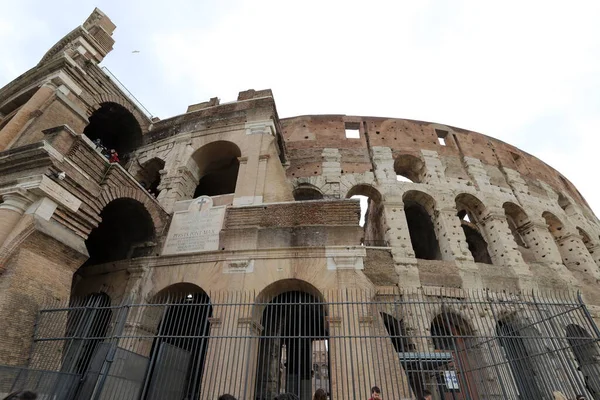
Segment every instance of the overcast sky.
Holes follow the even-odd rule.
[[[24,0],[3,2],[0,17],[0,87],[35,65],[52,44],[78,25],[98,6],[116,25],[114,50],[103,62],[153,115],[164,118],[185,112],[187,106],[217,96],[223,101],[235,100],[239,90],[272,88],[281,118],[306,114],[339,114],[409,118],[452,125],[491,135],[532,153],[560,171],[578,187],[596,213],[600,213],[600,182],[597,178],[600,152],[600,1],[424,1],[351,1],[307,0],[296,2],[281,0],[63,0],[41,1]]]

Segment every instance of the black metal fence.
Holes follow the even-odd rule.
[[[19,389],[34,389],[45,399],[216,399],[220,394],[231,393],[239,399],[272,399],[279,393],[292,392],[302,399],[311,399],[315,390],[322,387],[334,400],[367,399],[372,386],[379,386],[385,399],[419,399],[428,391],[437,399],[553,399],[556,391],[571,399],[581,393],[589,399],[600,399],[600,354],[598,329],[580,298],[576,296],[555,297],[456,290],[382,290],[373,293],[355,290],[334,291],[323,294],[306,287],[290,287],[267,295],[244,292],[222,292],[209,294],[183,286],[145,304],[113,304],[105,294],[91,295],[66,307],[51,308],[40,311],[29,365],[25,368],[0,367],[0,394]]]

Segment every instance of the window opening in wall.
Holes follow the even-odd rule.
[[[195,152],[192,157],[196,164],[189,167],[194,170],[193,174],[199,177],[198,184],[193,195],[193,199],[203,195],[214,196],[234,193],[236,188],[238,173],[240,165],[239,160],[241,156],[241,151],[237,145],[231,142],[225,141],[214,141],[202,147]]]
[[[323,199],[323,194],[317,189],[311,185],[300,185],[294,190],[293,195],[295,200],[298,201],[319,200]]]
[[[442,257],[433,221],[434,209],[434,200],[428,195],[424,193],[416,191],[408,191],[403,197],[404,209],[410,236],[412,247],[416,258],[428,260],[441,260]]]
[[[512,158],[514,162],[518,162],[521,158],[522,157],[518,154],[511,151],[510,153]]]
[[[425,170],[423,161],[420,158],[413,155],[403,154],[396,157],[394,161],[394,169],[397,181],[402,182],[408,182],[421,183],[425,174]]]
[[[368,204],[369,200],[367,196],[359,195],[355,195],[350,198],[355,199],[359,199],[360,203],[361,214],[360,219],[359,225],[364,228],[366,215],[368,208]]]
[[[345,134],[347,139],[359,139],[360,137],[360,133],[359,128],[360,130],[360,124],[358,123],[345,123]]]
[[[448,131],[440,130],[436,129],[435,131],[438,139],[438,143],[443,146],[447,146],[446,141],[448,135]]]
[[[359,225],[364,228],[364,234],[360,242],[366,246],[387,246],[385,239],[385,233],[383,217],[383,207],[381,194],[376,189],[369,185],[361,184],[353,187],[347,194],[346,198],[358,199],[360,203],[361,212]]]

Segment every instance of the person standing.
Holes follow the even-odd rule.
[[[120,160],[119,159],[118,153],[114,150],[116,149],[111,149],[110,151],[110,155],[109,162],[112,163],[119,163]]]

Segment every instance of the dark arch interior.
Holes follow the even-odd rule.
[[[475,262],[490,264],[492,264],[491,258],[488,251],[488,244],[479,232],[479,231],[468,224],[462,221],[461,226],[465,235],[469,250],[473,257]]]
[[[323,199],[323,195],[319,191],[314,188],[306,186],[300,186],[294,190],[294,198],[296,201],[319,200]]]
[[[384,212],[383,204],[381,195],[376,189],[369,185],[360,184],[355,186],[350,189],[346,196],[348,198],[356,198],[359,196],[367,197],[367,206],[366,211],[361,203],[361,216],[364,212],[364,225],[363,223],[364,236],[362,239],[364,245],[369,246],[386,246],[385,235],[385,226],[383,214]]]
[[[124,259],[130,256],[135,245],[150,241],[154,238],[154,227],[152,219],[145,207],[138,201],[126,198],[121,198],[112,201],[103,209],[100,215],[102,221],[89,235],[86,244],[90,257],[85,265],[92,265]]]
[[[427,212],[419,203],[410,203],[404,207],[412,245],[416,258],[430,260],[441,260],[441,254],[438,242],[430,215]]]
[[[164,169],[165,165],[164,161],[158,158],[154,158],[142,164],[140,171],[137,173],[136,178],[148,192],[157,197],[159,193],[158,186],[160,185],[161,177],[160,171]]]
[[[213,196],[234,193],[235,191],[239,169],[239,161],[238,159],[241,155],[239,148],[233,143],[225,141],[218,141],[207,144],[194,153],[193,157],[198,167],[198,172],[200,177],[199,182],[192,197],[196,198],[202,195]]]
[[[71,300],[71,307],[73,307],[69,312],[67,322],[67,336],[79,338],[92,338],[94,339],[76,340],[69,346],[64,349],[63,371],[82,375],[86,373],[94,357],[98,360],[102,360],[106,355],[106,351],[98,351],[105,338],[112,318],[111,301],[110,297],[105,293],[95,293],[87,295],[82,301]],[[79,392],[86,392],[90,388],[83,384]]]
[[[158,331],[152,346],[150,358],[151,362],[146,375],[146,389],[141,397],[145,399],[197,399],[200,395],[202,379],[209,337],[209,319],[212,315],[212,306],[208,295],[201,289],[194,285],[188,284],[178,284],[164,290],[157,297],[157,301],[164,305],[159,307],[163,316],[158,325]],[[174,376],[173,371],[179,372]],[[175,376],[179,377],[173,382]]]
[[[89,123],[84,130],[84,134],[92,141],[99,139],[104,147],[108,150],[115,149],[119,155],[122,165],[128,161],[130,153],[139,147],[142,142],[142,131],[135,117],[127,109],[120,105],[115,103],[103,103],[101,107],[92,114],[89,119]]]
[[[417,157],[410,155],[402,155],[397,157],[394,163],[394,170],[397,176],[402,176],[415,183],[420,183],[423,181],[424,169],[424,165],[422,161]]]
[[[496,325],[496,330],[500,344],[503,347],[515,380],[518,389],[524,398],[539,399],[543,398],[542,394],[535,377],[537,375],[532,361],[531,352],[527,342],[532,342],[524,340],[522,334],[516,324],[510,320],[499,320]]]
[[[264,328],[259,343],[258,362],[255,395],[255,399],[272,399],[277,393],[288,392],[296,394],[302,400],[312,398],[313,365],[320,365],[322,370],[326,371],[326,377],[321,376],[321,387],[325,389],[328,385],[329,377],[328,333],[325,324],[325,311],[322,304],[313,295],[300,291],[288,291],[277,296],[269,302],[262,313],[261,324]],[[320,351],[314,351],[317,347]]]

